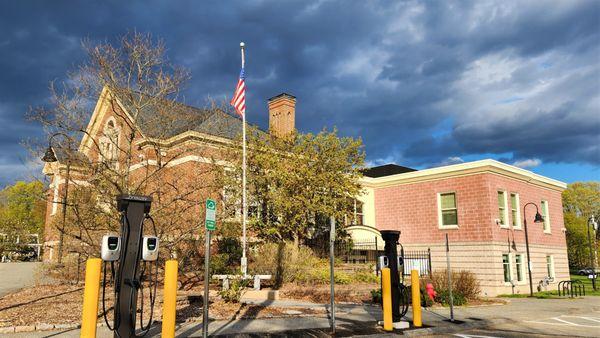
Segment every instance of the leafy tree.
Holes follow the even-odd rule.
[[[27,182],[19,181],[13,185],[7,187],[0,192],[0,234],[4,237],[0,241],[0,255],[3,250],[8,250],[18,235],[22,238],[26,235],[33,234],[41,235],[44,221],[45,209],[44,188],[42,183],[38,181]]]
[[[588,220],[591,215],[595,216],[597,220],[600,218],[600,182],[576,182],[569,185],[567,189],[563,192],[562,198],[563,202],[565,226],[567,230],[567,239],[569,262],[572,267],[578,268],[590,265],[589,256],[588,227]],[[595,250],[598,251],[598,242],[596,239],[595,244]]]
[[[329,232],[328,216],[333,216],[338,220],[337,224],[339,228],[343,228],[343,217],[350,211],[353,204],[353,198],[361,193],[361,188],[358,182],[364,163],[364,152],[361,140],[348,137],[339,137],[336,130],[329,132],[324,130],[317,134],[304,134],[296,133],[280,138],[251,129],[247,141],[248,150],[247,161],[248,199],[251,228],[258,236],[276,241],[291,240],[297,245],[312,234]],[[236,163],[231,170],[224,171],[225,191],[231,191],[236,203],[229,203],[230,207],[239,208],[241,189],[241,163],[240,146],[232,147],[231,162]]]

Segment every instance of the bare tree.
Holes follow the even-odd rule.
[[[148,35],[134,32],[121,37],[120,44],[83,42],[83,47],[88,56],[88,61],[69,74],[66,81],[59,85],[52,83],[50,87],[52,103],[49,107],[39,107],[32,110],[30,117],[44,126],[49,138],[57,133],[64,133],[68,137],[54,138],[52,147],[59,161],[45,166],[53,178],[52,186],[59,192],[63,191],[59,177],[65,177],[66,164],[70,165],[68,206],[66,226],[59,225],[60,218],[53,217],[54,229],[66,237],[70,251],[87,254],[97,253],[101,234],[118,230],[119,218],[114,197],[120,194],[142,194],[153,196],[152,214],[157,226],[157,234],[161,239],[161,247],[171,254],[187,255],[199,249],[183,243],[195,239],[200,222],[200,203],[207,197],[216,195],[218,188],[213,179],[214,165],[219,162],[219,143],[228,143],[200,127],[210,122],[212,130],[233,130],[237,121],[227,114],[221,106],[214,104],[204,109],[193,108],[180,103],[182,89],[190,76],[188,71],[170,63],[166,57],[164,43]],[[54,198],[53,203],[61,202]]]

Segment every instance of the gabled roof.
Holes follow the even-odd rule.
[[[418,170],[414,169],[394,164],[387,164],[383,165],[369,168],[363,170],[363,175],[369,177],[375,178],[404,173],[416,171]]]
[[[153,105],[147,105],[138,111],[136,124],[144,135],[148,137],[165,139],[190,131],[195,131],[206,134],[223,138],[232,139],[241,134],[242,130],[242,120],[219,109],[206,109],[194,107],[177,102],[165,102],[163,107],[157,106],[162,103],[158,101]],[[125,97],[118,97],[119,100],[131,116],[136,110],[131,103],[131,100]],[[161,121],[155,120],[157,110],[164,109],[164,105],[170,108],[167,114],[174,117],[168,121],[165,121],[165,115],[160,116]],[[140,93],[133,93],[139,98]]]

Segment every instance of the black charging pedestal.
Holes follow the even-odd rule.
[[[148,196],[126,195],[121,195],[117,197],[117,204],[118,210],[122,213],[121,236],[122,247],[120,257],[115,286],[117,295],[116,296],[114,311],[114,326],[115,328],[114,337],[136,337],[135,330],[138,291],[140,284],[140,273],[139,264],[141,260],[141,244],[143,233],[143,222],[146,216],[150,211],[152,198]]]
[[[380,233],[385,243],[384,252],[388,259],[388,268],[390,268],[391,280],[392,311],[393,322],[398,322],[401,320],[401,316],[399,307],[400,295],[399,285],[400,283],[398,267],[397,245],[399,240],[400,231],[392,230],[382,230]]]

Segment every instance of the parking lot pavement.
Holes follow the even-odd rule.
[[[43,264],[39,262],[18,262],[12,263],[0,263],[0,297],[26,287],[33,285],[35,281],[37,269]]]
[[[485,308],[461,308],[457,310],[463,315],[476,316],[490,323],[482,328],[466,330],[450,334],[436,335],[447,337],[534,337],[600,337],[600,297],[585,297],[577,299],[512,299],[508,305],[496,308],[491,307]]]

